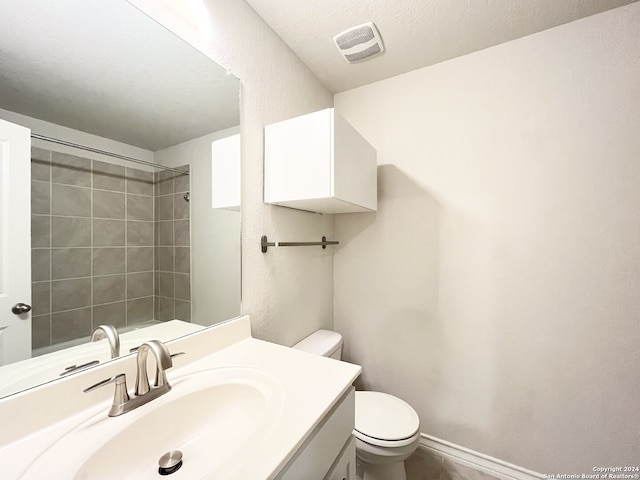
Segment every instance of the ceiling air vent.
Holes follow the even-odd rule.
[[[384,46],[379,33],[376,27],[372,22],[368,22],[349,29],[334,36],[333,39],[339,51],[348,63],[353,63],[373,57],[384,52]]]

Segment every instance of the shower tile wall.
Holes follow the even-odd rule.
[[[176,319],[191,321],[190,266],[190,226],[189,203],[184,197],[189,191],[189,176],[169,171],[155,173],[155,196],[156,203],[155,214],[156,226],[155,242],[156,248],[155,309],[157,319],[162,321]],[[178,167],[188,171],[188,166]]]
[[[55,152],[32,148],[32,290],[33,322],[32,345],[34,349],[90,335],[95,326],[106,323],[121,327],[154,319],[154,173]]]

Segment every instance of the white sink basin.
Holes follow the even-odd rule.
[[[150,479],[166,478],[194,480],[212,478],[225,478],[244,461],[243,451],[249,445],[254,447],[264,441],[280,419],[284,403],[282,386],[271,374],[254,368],[228,367],[201,371],[169,380],[173,387],[171,391],[131,412],[112,418],[107,416],[108,404],[99,415],[93,410],[91,415],[62,437],[39,456],[22,475],[21,479],[66,478],[77,480]],[[158,472],[158,461],[163,454],[174,449],[183,453],[183,466],[168,477],[161,477]]]

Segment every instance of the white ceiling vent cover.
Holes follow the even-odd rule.
[[[384,51],[384,46],[379,33],[376,27],[372,22],[368,22],[349,29],[334,36],[333,40],[341,54],[348,63],[353,63],[367,59],[380,54]]]

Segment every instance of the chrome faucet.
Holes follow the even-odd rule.
[[[125,374],[120,374],[97,383],[84,390],[85,394],[110,383],[115,383],[115,391],[112,405],[109,411],[109,416],[114,417],[128,412],[151,401],[168,392],[171,388],[166,377],[166,370],[173,366],[172,356],[166,346],[158,340],[151,340],[141,345],[137,353],[137,369],[135,395],[130,398],[127,388]],[[156,372],[153,387],[149,383],[147,369],[147,358],[150,351],[156,359]]]
[[[106,339],[108,340],[112,359],[119,357],[120,351],[120,342],[118,333],[115,327],[111,325],[99,325],[94,331],[91,337],[91,342],[93,342],[107,338]]]

